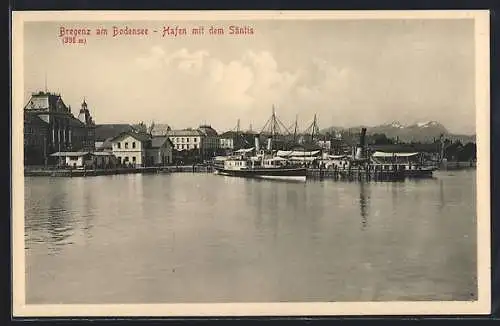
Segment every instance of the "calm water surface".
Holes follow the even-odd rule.
[[[208,174],[126,175],[83,178],[25,178],[26,303],[120,303],[332,301],[447,300],[469,300],[477,298],[476,255],[475,171],[438,172],[434,179],[396,183],[369,183],[325,181],[294,183],[241,179]]]

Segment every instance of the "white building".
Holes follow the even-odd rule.
[[[219,147],[219,140],[217,132],[210,126],[203,125],[196,129],[169,130],[167,134],[173,145],[175,150],[180,152],[183,151],[194,151],[195,154],[204,157],[208,157],[213,156]]]
[[[122,133],[111,140],[112,146],[112,152],[116,157],[119,164],[137,166],[135,167],[145,166],[146,162],[146,150],[150,143],[151,138],[148,134],[139,132],[129,131]]]
[[[152,136],[149,134],[141,132],[129,131],[122,133],[116,137],[110,140],[112,147],[112,152],[116,157],[119,164],[128,165],[139,167],[166,165],[171,164],[173,160],[172,156],[173,145],[167,136]]]
[[[179,151],[186,150],[200,150],[203,144],[202,140],[204,135],[201,131],[193,129],[186,129],[182,130],[171,130],[168,132],[168,136],[173,145],[175,150]]]

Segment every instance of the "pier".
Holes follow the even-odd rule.
[[[314,168],[312,169],[307,169],[307,177],[313,179],[330,179],[350,181],[403,181],[406,177],[404,171],[387,171],[377,170],[355,169],[320,169]]]
[[[42,168],[34,169],[25,169],[24,176],[34,176],[57,177],[76,177],[99,176],[111,175],[128,174],[153,174],[181,172],[186,173],[209,173],[214,171],[211,166],[194,166],[173,166],[151,167],[120,168],[104,169],[46,169]]]

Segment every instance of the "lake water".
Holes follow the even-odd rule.
[[[476,178],[474,170],[435,173],[435,178],[417,181],[366,183],[327,180],[293,183],[232,178],[209,174],[125,175],[79,178],[25,178],[26,303],[73,303],[262,302],[436,300],[477,300],[476,259]]]

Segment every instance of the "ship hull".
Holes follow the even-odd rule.
[[[432,178],[434,173],[435,169],[423,168],[425,169],[409,170],[405,170],[404,173],[406,177],[413,178]]]
[[[306,181],[306,168],[301,168],[279,169],[274,168],[268,169],[263,168],[261,169],[255,169],[235,170],[227,169],[216,167],[216,174],[235,177],[252,178],[263,179],[293,181]]]

